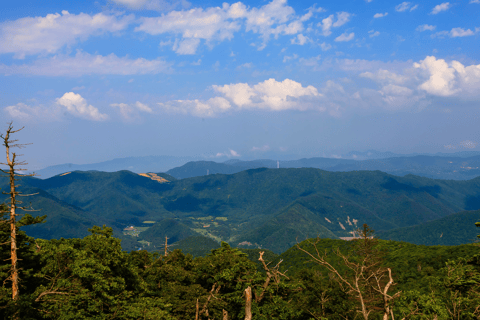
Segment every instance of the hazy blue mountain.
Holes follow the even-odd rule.
[[[436,179],[468,180],[480,176],[480,155],[465,157],[458,157],[448,156],[444,155],[438,156],[416,155],[390,158],[367,160],[356,160],[325,158],[314,158],[285,161],[263,160],[241,161],[243,160],[231,160],[221,163],[210,161],[192,161],[182,166],[167,171],[167,173],[179,179],[183,179],[187,178],[215,173],[233,174],[248,169],[263,168],[277,168],[277,164],[280,168],[316,168],[336,172],[354,171],[367,170],[372,171],[379,170],[391,174],[399,176],[404,176],[410,174]],[[467,155],[467,153],[461,153],[461,155]]]
[[[52,177],[59,174],[75,171],[88,171],[93,170],[97,171],[112,172],[123,170],[128,170],[136,173],[155,172],[164,172],[172,168],[180,166],[192,160],[198,160],[198,158],[194,157],[155,156],[146,156],[144,157],[133,157],[119,158],[103,162],[79,165],[70,163],[51,166],[36,171],[40,178],[45,179]]]
[[[263,167],[272,168],[276,168],[278,159],[281,163],[280,167],[287,168],[312,167],[329,170],[336,171],[338,169],[329,169],[327,168],[346,164],[353,165],[347,160],[365,160],[395,158],[408,158],[422,155],[426,156],[443,157],[466,158],[480,156],[480,152],[476,151],[466,151],[451,153],[421,154],[417,153],[409,154],[397,154],[390,152],[382,152],[374,150],[366,151],[353,151],[341,156],[341,159],[333,158],[312,158],[308,159],[304,158],[299,160],[299,156],[273,152],[270,151],[244,156],[240,159],[232,159],[222,162],[225,164],[244,168],[242,170]],[[36,171],[40,178],[44,179],[67,172],[78,171],[88,171],[92,170],[108,172],[113,172],[123,170],[128,170],[136,173],[155,172],[165,172],[171,169],[176,168],[192,161],[205,161],[206,157],[186,157],[164,156],[146,156],[144,157],[135,157],[119,158],[107,161],[97,163],[80,165],[70,163],[51,166]],[[437,178],[456,179],[467,179],[473,177],[471,172],[465,175],[459,174],[449,177],[438,176]],[[224,172],[227,168],[222,171],[217,171],[214,173],[235,173],[240,171]],[[228,157],[223,156],[216,159],[219,163]],[[378,164],[373,166],[373,170],[382,170]],[[418,174],[430,177],[429,173],[422,174],[421,169]],[[201,175],[201,169],[197,175],[188,175],[188,177]],[[402,168],[395,168],[398,172],[402,172]],[[180,175],[186,177],[186,172]],[[213,166],[211,170],[217,170]],[[259,160],[260,157],[264,158]]]

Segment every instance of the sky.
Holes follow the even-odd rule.
[[[18,0],[3,3],[0,15],[0,131],[5,134],[9,121],[16,128],[26,127],[14,136],[21,143],[33,143],[20,151],[32,170],[63,163],[86,164],[124,157],[157,155],[194,156],[214,160],[290,155],[301,157],[337,157],[350,151],[380,150],[398,153],[478,151],[480,103],[480,0],[407,2],[371,0],[305,1],[244,1],[240,2],[153,0],[46,1]]]

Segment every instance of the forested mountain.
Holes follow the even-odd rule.
[[[125,249],[132,249],[140,247],[152,250],[160,246],[165,235],[177,241],[193,235],[207,236],[218,242],[224,241],[247,248],[266,248],[278,253],[283,252],[300,240],[318,236],[334,238],[351,236],[354,229],[366,223],[378,232],[414,226],[445,217],[464,210],[476,210],[480,208],[480,178],[464,181],[436,180],[410,175],[398,177],[378,171],[331,172],[312,168],[288,169],[273,169],[262,168],[243,171],[232,175],[216,174],[162,183],[128,171],[112,172],[74,172],[44,180],[36,178],[23,177],[20,185],[30,191],[41,190],[40,195],[28,198],[34,208],[42,208],[36,215],[48,215],[46,223],[24,229],[34,236],[46,239],[77,236],[89,225],[106,224],[114,228],[115,234],[123,238]],[[134,226],[136,231],[130,234],[122,229]],[[4,177],[0,185],[4,191],[8,187]],[[49,199],[54,205],[40,203]]]

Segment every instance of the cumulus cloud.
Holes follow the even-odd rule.
[[[353,32],[348,34],[346,32],[336,38],[335,39],[336,42],[347,42],[353,40],[354,36],[354,34]]]
[[[64,108],[68,112],[76,117],[82,118],[95,121],[103,121],[108,119],[108,115],[100,113],[98,109],[93,106],[88,104],[86,100],[79,94],[76,94],[72,92],[67,92],[60,98],[56,98],[56,104]]]
[[[436,29],[436,26],[425,24],[421,25],[416,28],[416,31],[422,32],[424,31],[428,31],[426,30],[432,31]]]
[[[317,107],[319,100],[322,96],[315,87],[311,86],[304,87],[298,82],[289,79],[279,82],[274,79],[270,79],[252,86],[246,83],[241,83],[219,86],[216,85],[212,86],[215,92],[222,95],[204,101],[196,100],[176,100],[163,103],[158,103],[160,107],[168,112],[174,112],[186,114],[190,114],[201,117],[213,117],[219,114],[232,110],[250,109],[251,110],[256,109],[272,111],[293,110],[305,110],[313,108],[323,111],[325,110]]]
[[[176,41],[172,49],[181,54],[191,54],[195,53],[201,40],[205,41],[207,45],[211,46],[216,42],[232,39],[237,31],[244,25],[246,30],[260,35],[262,42],[258,49],[263,49],[271,36],[277,37],[281,35],[296,35],[304,29],[303,22],[309,19],[315,11],[316,13],[320,9],[310,8],[309,13],[301,17],[297,17],[293,8],[287,5],[287,0],[273,0],[260,8],[255,7],[249,8],[241,2],[231,4],[223,3],[222,7],[196,8],[188,10],[172,11],[159,17],[147,17],[141,18],[141,23],[134,31],[145,32],[152,35],[156,35],[168,33],[180,36],[181,40]]]
[[[176,1],[154,0],[109,0],[112,2],[117,4],[128,8],[134,10],[140,10],[147,9],[145,10],[165,11],[169,11],[174,9],[180,7],[185,9],[190,7],[191,3],[185,0]]]
[[[65,46],[70,46],[74,44],[78,41],[83,41],[93,35],[98,35],[107,32],[115,32],[123,30],[133,21],[134,16],[118,16],[101,13],[93,15],[82,13],[77,15],[71,14],[67,11],[62,11],[62,13],[49,14],[44,17],[28,17],[2,23],[0,26],[0,53],[14,53],[14,57],[22,59],[27,55],[50,53],[55,53]]]
[[[376,18],[379,18],[384,17],[388,15],[388,12],[384,12],[386,13],[377,13],[372,17]]]
[[[449,2],[444,2],[444,3],[437,5],[432,9],[431,14],[437,14],[443,11],[447,11],[451,6]]]
[[[154,60],[148,60],[143,58],[133,59],[127,57],[118,57],[113,53],[107,56],[97,55],[92,55],[84,52],[78,51],[75,56],[57,55],[50,58],[38,59],[33,64],[13,65],[8,66],[0,63],[0,73],[8,75],[13,74],[24,74],[54,76],[77,76],[97,74],[98,75],[105,75],[109,74],[118,75],[150,74],[167,73],[172,71],[171,64],[159,58]]]
[[[402,3],[396,6],[395,9],[398,12],[403,12],[408,10],[412,11],[418,8],[418,5],[414,5],[413,7],[411,2],[402,2]]]
[[[449,63],[442,59],[437,59],[433,56],[429,56],[418,63],[414,63],[414,67],[423,71],[428,80],[424,81],[418,88],[432,95],[441,96],[460,96],[464,98],[478,97],[480,85],[480,64],[478,65],[465,66],[461,63],[454,60]]]
[[[369,37],[372,38],[380,35],[380,32],[378,31],[371,30],[367,33],[369,33]]]

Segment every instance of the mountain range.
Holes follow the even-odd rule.
[[[78,171],[43,179],[28,177],[21,178],[19,191],[40,194],[24,199],[32,202],[32,208],[42,209],[33,215],[47,215],[47,223],[25,228],[29,235],[41,238],[80,237],[86,235],[88,226],[105,224],[114,228],[115,233],[123,239],[123,245],[126,250],[142,247],[152,250],[160,249],[166,236],[173,242],[193,236],[204,236],[217,242],[226,241],[235,246],[247,248],[264,248],[280,254],[298,241],[317,236],[335,239],[352,236],[353,230],[365,223],[377,231],[380,238],[397,240],[409,232],[410,238],[401,238],[419,244],[451,244],[471,242],[477,231],[474,224],[454,224],[460,212],[468,211],[469,221],[480,220],[480,177],[465,181],[431,179],[410,174],[401,177],[378,171],[332,172],[314,168],[246,169],[233,174],[213,174],[175,180],[173,175],[157,173],[169,182],[160,182],[151,175],[141,175],[125,170],[116,172]],[[435,236],[430,238],[422,235],[421,231],[435,230]],[[2,190],[8,189],[8,181],[2,176],[0,183]],[[447,229],[455,225],[454,232],[449,233]],[[124,231],[131,226],[136,232]]]
[[[373,170],[379,170],[397,175],[414,174],[439,179],[452,179],[461,180],[470,179],[480,174],[475,170],[478,166],[480,152],[472,151],[465,151],[453,153],[420,154],[416,153],[410,154],[399,154],[370,150],[363,152],[353,151],[341,156],[329,157],[306,158],[300,159],[293,155],[279,154],[270,152],[261,155],[266,159],[275,159],[273,160],[261,160],[245,157],[230,159],[224,156],[220,157],[189,157],[157,156],[135,157],[120,158],[98,163],[78,165],[70,163],[51,166],[35,171],[43,180],[63,173],[77,171],[89,171],[94,170],[98,171],[111,172],[126,170],[137,173],[154,172],[165,172],[172,170],[174,177],[183,178],[207,174],[207,169],[212,173],[221,173],[232,174],[243,170],[263,167],[276,168],[278,160],[281,168],[289,168],[312,167],[330,171]],[[189,163],[187,167],[181,169],[177,168]],[[193,166],[191,162],[200,162]],[[450,158],[446,163],[446,158]]]

